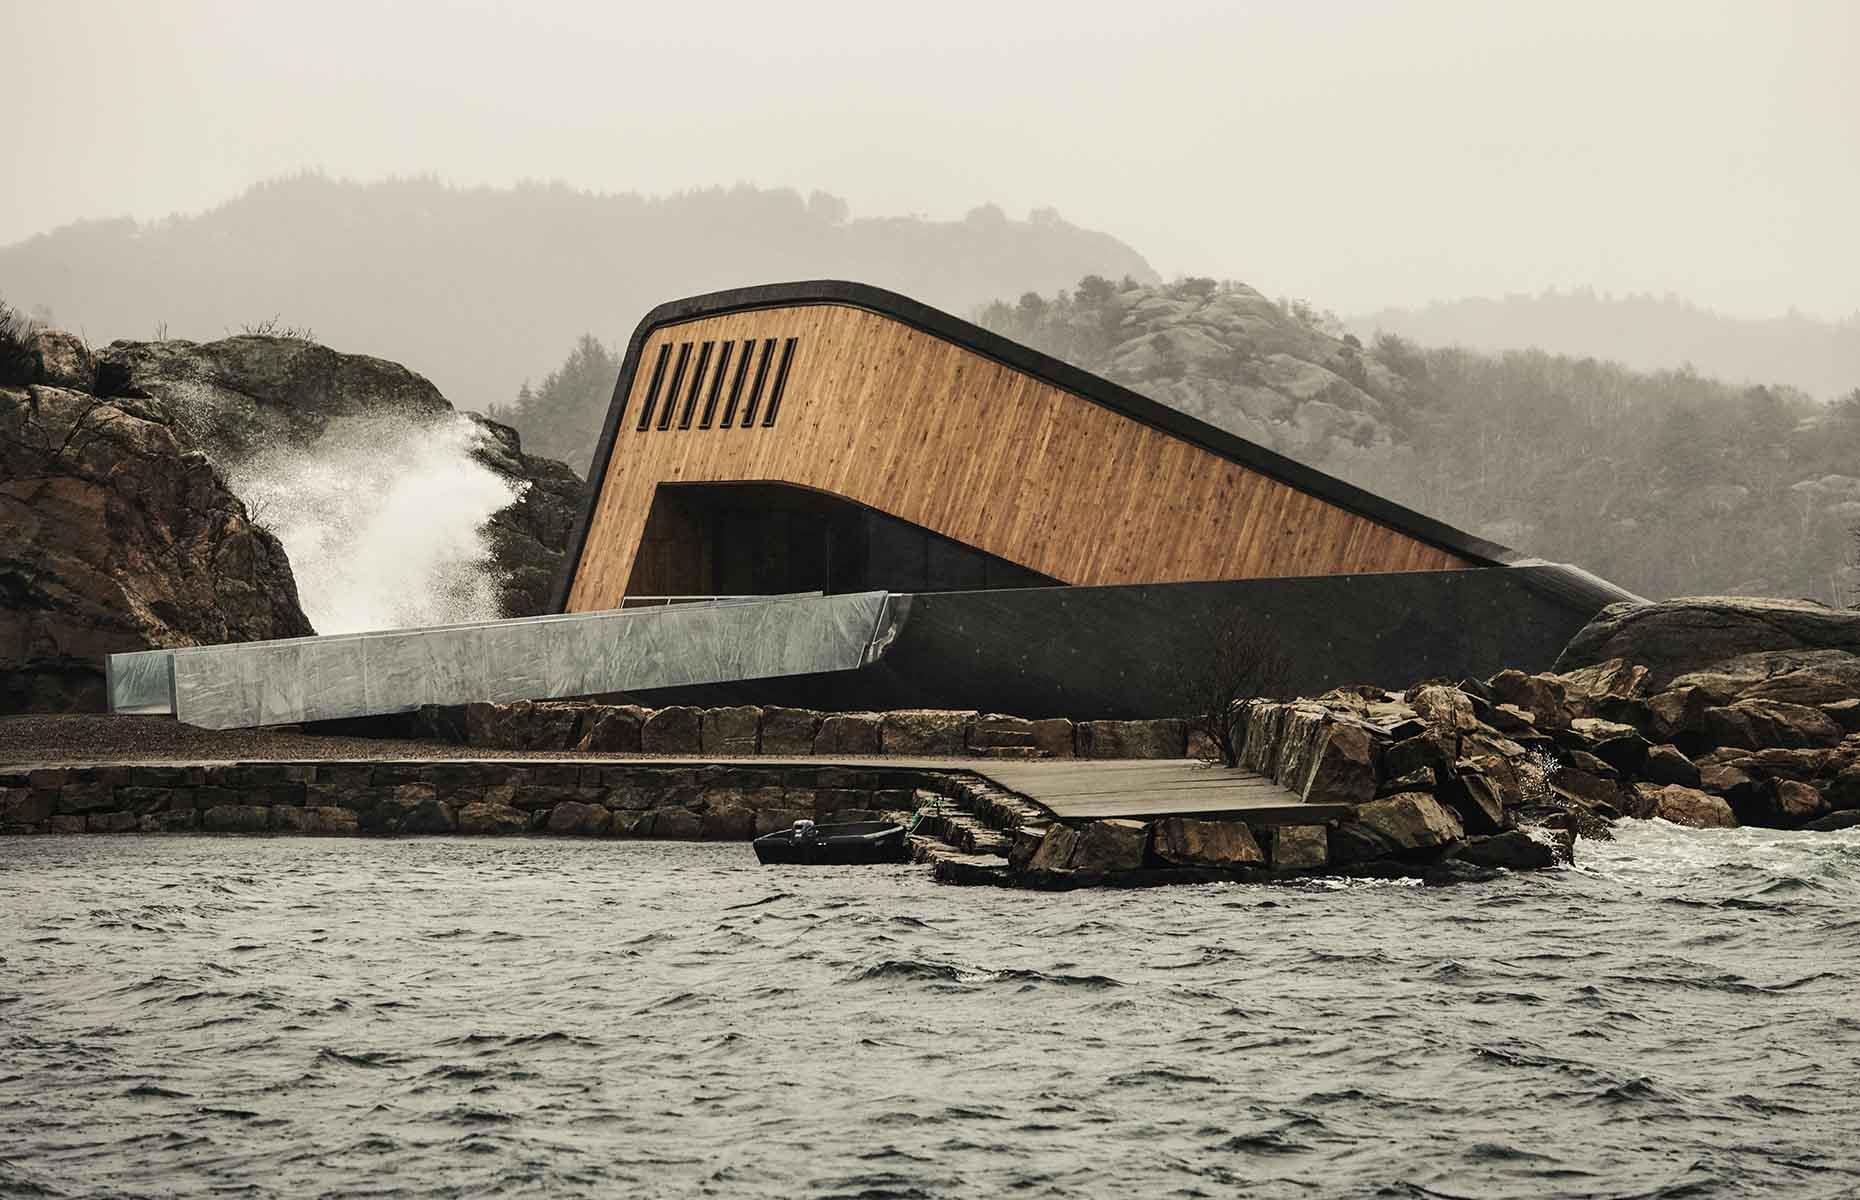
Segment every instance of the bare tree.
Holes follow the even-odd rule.
[[[1247,620],[1243,613],[1229,609],[1212,616],[1198,626],[1192,646],[1185,647],[1175,666],[1175,691],[1190,729],[1204,734],[1216,746],[1226,767],[1238,766],[1239,749],[1233,734],[1234,717],[1251,701],[1281,697],[1291,682],[1292,658],[1270,631]]]

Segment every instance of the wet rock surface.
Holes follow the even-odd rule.
[[[192,446],[164,404],[142,399],[105,399],[69,388],[0,388],[0,712],[101,710],[104,706],[103,659],[115,652],[309,634],[290,566],[277,539],[254,522],[209,459]]]

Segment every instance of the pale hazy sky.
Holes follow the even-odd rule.
[[[573,0],[494,3],[0,0],[0,60],[10,112],[0,123],[0,245],[81,217],[162,215],[213,206],[259,179],[308,167],[357,178],[428,172],[464,184],[554,178],[589,189],[656,193],[740,181],[842,194],[858,216],[916,213],[949,218],[990,200],[1018,217],[1037,206],[1126,239],[1162,272],[1228,276],[1341,311],[1587,283],[1612,291],[1671,292],[1738,315],[1860,312],[1860,0],[1532,2],[1040,3],[625,3]]]

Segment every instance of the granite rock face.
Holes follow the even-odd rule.
[[[1677,785],[1660,785],[1640,784],[1635,790],[1649,815],[1677,824],[1698,827],[1732,828],[1739,824],[1731,807],[1723,798],[1700,790]]]
[[[1094,758],[1138,758],[1171,759],[1184,757],[1187,752],[1187,727],[1184,721],[1177,719],[1153,720],[1097,720],[1078,723],[1077,736],[1080,756]]]
[[[395,414],[420,422],[450,418],[454,408],[427,379],[399,364],[365,355],[345,354],[296,336],[241,335],[203,344],[180,340],[113,343],[97,355],[96,377],[114,394],[152,396],[164,401],[189,441],[225,467],[270,447],[310,447],[342,419]],[[585,486],[566,464],[523,454],[516,430],[474,414],[467,414],[481,433],[474,455],[488,468],[522,488],[520,498],[491,517],[486,528],[501,583],[505,616],[535,615],[548,609]]]
[[[979,714],[972,712],[937,710],[896,710],[883,713],[880,722],[880,742],[883,754],[894,755],[956,756],[968,751],[968,730]]]
[[[1737,597],[1688,597],[1647,604],[1620,603],[1608,606],[1572,639],[1554,668],[1561,673],[1619,658],[1649,668],[1651,688],[1662,691],[1678,677],[1744,655],[1762,652],[1836,650],[1860,655],[1860,612],[1836,609],[1806,601]]]
[[[193,447],[162,403],[141,399],[100,397],[70,389],[37,385],[0,391],[0,602],[0,711],[98,711],[104,707],[103,658],[116,652],[310,634],[287,558],[276,538],[254,523],[208,458]]]
[[[1464,831],[1458,819],[1429,794],[1416,792],[1399,794],[1360,806],[1357,810],[1357,823],[1380,843],[1386,853],[1401,855],[1447,848],[1464,840]]]
[[[1172,817],[1156,821],[1152,838],[1153,853],[1159,860],[1172,865],[1236,868],[1265,865],[1265,858],[1249,827],[1240,821],[1219,821]]]
[[[1317,870],[1326,867],[1329,863],[1327,830],[1322,825],[1292,825],[1280,827],[1273,831],[1271,865],[1278,870]]]

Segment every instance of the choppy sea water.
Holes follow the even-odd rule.
[[[523,840],[332,841],[130,837],[0,839],[0,1194],[95,1196],[793,1195],[882,1197],[1027,1195],[1550,1196],[1853,1195],[1860,1186],[1860,836],[1690,830],[1630,824],[1613,845],[1584,844],[1582,868],[1442,891],[1388,883],[1298,887],[1219,886],[1061,895],[937,887],[917,868],[763,870],[746,846]]]

